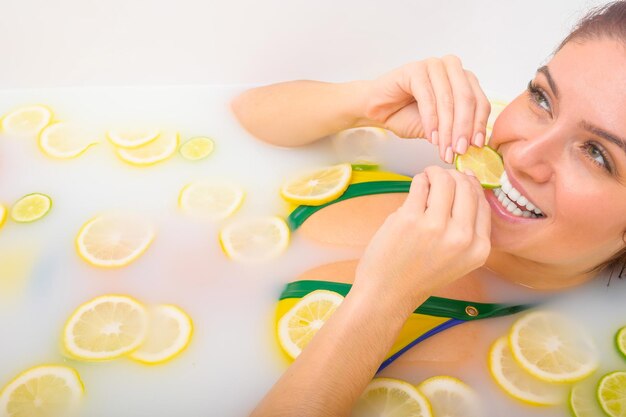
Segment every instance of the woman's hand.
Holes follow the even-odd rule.
[[[425,138],[439,148],[440,158],[449,163],[453,162],[453,153],[464,154],[469,144],[481,147],[485,144],[486,125],[490,111],[490,104],[481,88],[475,75],[462,67],[461,59],[451,54],[440,59],[432,58],[407,64],[371,82],[365,112],[366,118],[385,127],[403,138]]]
[[[414,176],[408,196],[403,205],[389,217],[373,237],[358,265],[353,292],[379,299],[383,297],[409,314],[422,302],[424,293],[431,294],[437,288],[450,283],[484,264],[490,251],[490,209],[479,182],[472,176],[434,166],[426,169],[424,173]]]

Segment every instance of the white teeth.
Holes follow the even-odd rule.
[[[514,188],[509,192],[507,193],[509,198],[513,201],[519,201],[517,200],[521,197],[521,193],[517,190]]]
[[[494,193],[505,209],[517,216],[536,218],[543,212],[533,204],[515,188],[511,184],[505,171],[503,173],[500,179],[501,187],[502,188],[494,190]],[[526,208],[528,210],[523,210],[517,206]],[[516,209],[519,209],[520,213],[516,214]],[[524,214],[528,212],[528,216]]]
[[[527,206],[529,202],[528,201],[525,196],[521,196],[516,200],[520,205],[525,206]]]

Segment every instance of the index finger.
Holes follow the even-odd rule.
[[[421,173],[414,176],[406,199],[401,207],[404,210],[408,210],[415,213],[424,213],[428,197],[430,186],[429,180],[425,174]]]

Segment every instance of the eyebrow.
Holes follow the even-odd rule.
[[[559,92],[556,84],[547,66],[541,66],[537,71],[537,73],[543,73],[546,78],[550,87],[554,94],[557,99],[559,98]]]
[[[623,139],[598,127],[593,125],[588,122],[583,120],[580,124],[582,128],[583,128],[591,133],[595,134],[618,146],[626,153],[626,140]]]

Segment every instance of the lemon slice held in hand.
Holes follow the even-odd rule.
[[[288,226],[282,218],[276,217],[261,217],[259,218],[250,218],[237,221],[223,227],[219,235],[219,241],[224,252],[230,259],[241,262],[260,262],[273,259],[285,251],[289,243],[290,233]]]
[[[286,200],[296,204],[315,205],[322,205],[335,199],[341,195],[346,190],[349,185],[352,174],[352,166],[348,164],[337,165],[318,169],[298,175],[294,178],[287,181],[282,185],[280,192],[281,196]]]
[[[497,188],[501,186],[500,181],[504,168],[502,158],[493,148],[486,146],[479,148],[474,146],[470,146],[465,154],[455,156],[455,166],[458,171],[463,172],[470,169],[484,188]]]
[[[214,143],[212,139],[207,137],[194,137],[185,142],[179,149],[180,154],[186,159],[192,161],[196,161],[205,158],[212,153],[214,147]]]
[[[417,388],[407,382],[401,380],[389,378],[374,378],[368,385],[356,403],[352,417],[428,417],[435,416],[427,399]]]
[[[42,417],[59,417],[70,416],[75,411],[84,392],[83,384],[77,372],[73,369],[65,366],[44,365],[31,368],[23,372],[6,385],[0,392],[0,416],[13,417],[29,417],[33,416]]]
[[[118,147],[132,149],[145,145],[157,139],[160,133],[159,129],[146,129],[144,130],[136,129],[134,130],[111,130],[107,132],[107,137],[111,143]]]
[[[65,159],[74,158],[79,156],[92,146],[99,142],[91,138],[87,132],[75,125],[63,122],[56,122],[44,128],[39,137],[39,146],[43,153],[51,157]]]
[[[14,221],[22,223],[33,222],[42,218],[49,212],[52,206],[52,201],[50,197],[44,194],[38,193],[32,193],[34,194],[29,194],[19,199],[13,206],[11,210],[11,217]]]
[[[436,376],[428,379],[419,384],[417,388],[428,400],[432,408],[434,416],[459,417],[480,417],[484,416],[478,395],[475,391],[466,384],[458,379],[448,376]]]
[[[244,191],[237,186],[215,181],[196,181],[185,186],[180,192],[178,203],[183,212],[198,218],[216,221],[227,218],[240,208],[243,202],[245,195]]]
[[[138,166],[145,166],[155,164],[163,161],[171,157],[177,151],[179,140],[179,134],[175,132],[167,132],[159,134],[156,139],[148,143],[132,149],[126,148],[117,148],[116,153],[122,160],[130,164]]]
[[[52,121],[53,115],[52,111],[48,107],[41,105],[34,105],[19,108],[5,115],[0,121],[1,130],[6,133],[21,135],[36,135]]]

